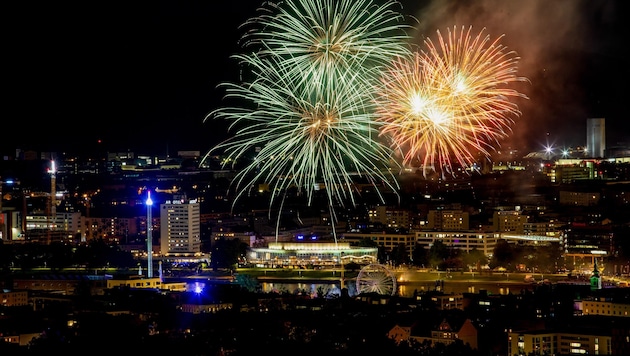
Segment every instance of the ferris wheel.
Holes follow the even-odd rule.
[[[367,293],[375,293],[383,295],[390,295],[392,296],[396,294],[396,281],[395,274],[382,264],[369,264],[361,269],[356,278],[356,289],[358,294]]]

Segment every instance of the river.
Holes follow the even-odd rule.
[[[515,294],[525,290],[532,290],[536,284],[524,280],[525,274],[507,274],[483,275],[472,273],[466,273],[450,275],[443,272],[396,271],[395,278],[370,280],[366,283],[387,292],[381,294],[399,295],[405,297],[411,297],[415,294],[431,291],[440,291],[446,294],[477,293],[484,291],[490,294]],[[342,287],[341,280],[341,276],[337,273],[329,277],[319,278],[313,278],[300,274],[295,277],[261,276],[256,277],[258,283],[262,292],[297,293],[306,293],[313,296],[320,294],[339,294],[342,288],[347,288],[349,296],[356,296],[361,285],[357,286],[357,275],[350,278],[343,278],[344,282]],[[198,276],[193,279],[197,283],[201,280],[208,284],[226,283],[225,279],[220,280]],[[542,276],[538,275],[538,279],[542,281]],[[550,276],[554,280],[558,279]]]

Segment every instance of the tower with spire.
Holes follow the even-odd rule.
[[[601,279],[598,268],[597,264],[597,260],[595,257],[594,262],[594,268],[592,274],[590,278],[590,282],[591,290],[597,290],[601,289]]]

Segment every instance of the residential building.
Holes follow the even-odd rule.
[[[37,230],[41,231],[46,230],[56,231],[58,236],[63,236],[64,239],[69,240],[74,240],[76,236],[81,234],[83,225],[82,222],[83,217],[82,217],[80,212],[61,212],[54,215],[55,216],[32,214],[26,216],[26,231]]]
[[[501,211],[495,211],[493,215],[493,230],[497,232],[513,232],[519,234],[523,234],[524,230],[524,224],[528,222],[529,216],[523,214],[522,211],[516,210],[503,210]]]
[[[559,200],[560,204],[566,205],[579,206],[584,206],[584,207],[597,205],[601,198],[601,193],[594,191],[586,192],[563,190],[559,191]]]
[[[433,345],[440,343],[446,345],[461,339],[464,345],[468,345],[473,349],[478,349],[477,333],[477,329],[469,318],[462,321],[456,320],[456,318],[444,318],[440,324],[436,328],[431,330],[429,335],[421,334],[417,334],[418,329],[415,324],[410,326],[395,325],[388,333],[388,337],[398,343],[405,341],[415,341],[421,344],[426,343]]]
[[[437,293],[432,293],[430,294],[427,293],[416,296],[416,301],[421,301],[424,299],[430,299],[431,304],[436,308],[440,310],[459,309],[464,311],[464,295],[460,293],[451,293],[447,294]]]
[[[429,210],[427,215],[428,223],[426,227],[428,229],[444,231],[462,231],[469,230],[469,213],[461,210],[443,210]]]
[[[5,307],[19,306],[23,306],[28,305],[28,291],[24,290],[12,290],[0,289],[0,306]]]
[[[105,239],[116,238],[123,241],[126,237],[139,235],[140,230],[140,226],[146,226],[146,217],[125,218],[119,217],[84,217],[84,234],[81,238],[85,241],[102,238]]]
[[[411,212],[407,209],[397,208],[383,205],[379,205],[369,210],[368,214],[370,223],[379,223],[388,228],[397,229],[395,228],[409,229],[412,225]]]
[[[595,315],[619,317],[630,318],[630,303],[617,302],[609,298],[605,298],[589,298],[577,301],[576,304],[582,315]]]
[[[508,355],[529,355],[533,354],[542,355],[576,355],[580,354],[601,355],[613,355],[612,348],[612,338],[609,331],[603,329],[595,330],[590,329],[584,332],[574,331],[539,330],[508,333]],[[594,332],[599,330],[599,334]]]

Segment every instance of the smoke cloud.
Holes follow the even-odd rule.
[[[611,141],[630,141],[629,137],[613,132],[618,124],[621,131],[623,97],[613,89],[611,69],[624,67],[625,73],[618,73],[628,78],[627,65],[623,65],[621,46],[628,39],[619,37],[621,23],[617,17],[626,12],[623,1],[558,0],[551,1],[539,0],[445,0],[423,1],[401,1],[404,12],[414,16],[417,20],[414,42],[421,46],[426,36],[435,41],[438,29],[444,34],[448,28],[472,26],[475,34],[485,28],[485,33],[493,40],[504,35],[500,42],[519,57],[518,76],[525,77],[530,81],[514,88],[530,98],[516,101],[523,114],[516,121],[509,139],[501,145],[516,148],[539,149],[548,143],[563,146],[584,146],[586,137],[586,120],[591,117],[604,117]]]

